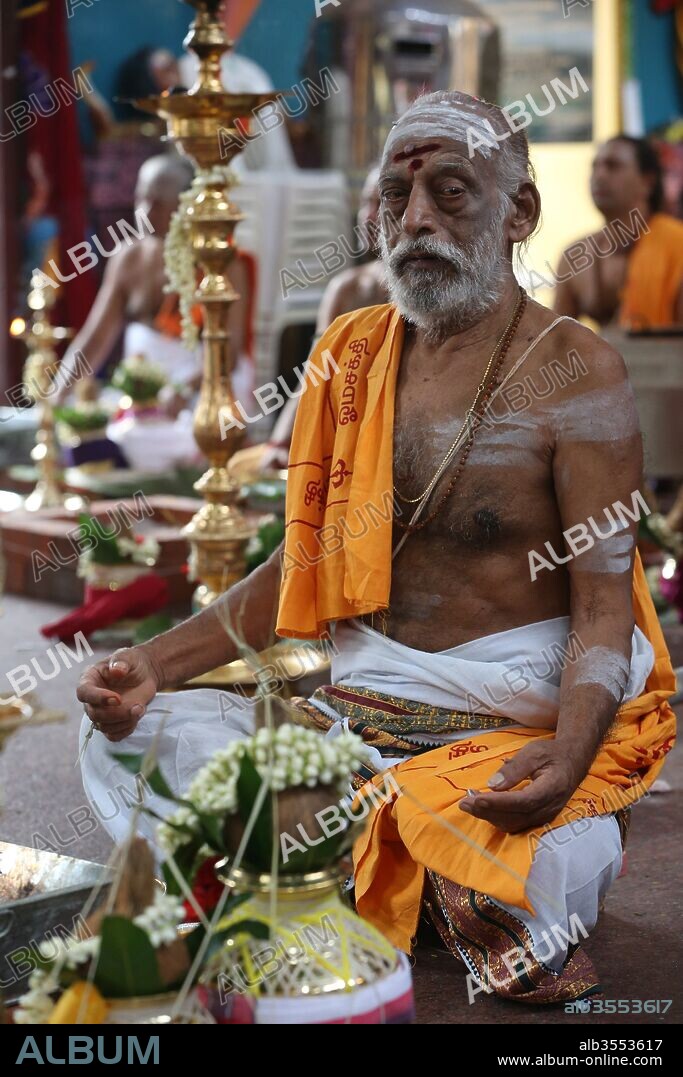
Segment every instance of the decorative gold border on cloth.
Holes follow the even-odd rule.
[[[447,949],[466,964],[482,985],[501,997],[533,1005],[554,1004],[586,998],[602,992],[595,969],[588,955],[579,946],[571,949],[561,971],[556,973],[539,962],[532,952],[532,938],[523,922],[493,902],[485,895],[452,882],[429,870],[425,905]],[[520,955],[519,960],[513,963],[511,953]]]
[[[350,688],[342,684],[319,687],[310,698],[314,701],[319,700],[332,708],[342,717],[352,718],[366,722],[373,727],[395,735],[439,733],[444,734],[466,730],[481,731],[509,727],[510,718],[478,714],[435,706],[368,689]]]

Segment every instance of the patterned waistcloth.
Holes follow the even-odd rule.
[[[468,711],[453,710],[410,700],[368,689],[349,688],[340,684],[324,686],[316,690],[310,698],[295,697],[291,701],[299,711],[299,724],[304,724],[325,732],[337,721],[346,719],[349,729],[382,754],[394,755],[401,753],[416,755],[423,753],[442,743],[446,736],[468,731],[480,732],[508,727],[512,724],[508,718],[475,714]],[[430,740],[430,734],[438,739]]]

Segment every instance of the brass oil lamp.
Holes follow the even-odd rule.
[[[55,433],[54,411],[51,396],[59,361],[55,347],[73,336],[71,329],[50,325],[49,312],[56,298],[55,292],[39,272],[32,275],[28,301],[31,316],[28,324],[21,319],[15,319],[10,328],[10,334],[25,342],[28,352],[23,373],[25,394],[39,407],[39,422],[35,446],[30,455],[37,467],[39,479],[35,488],[25,501],[24,508],[29,511],[66,506],[72,500],[63,493],[58,476],[60,471],[59,449]]]
[[[230,381],[236,358],[227,325],[229,305],[239,298],[226,273],[236,252],[234,229],[244,216],[230,198],[230,188],[235,182],[226,168],[237,152],[251,113],[260,105],[275,99],[276,94],[228,93],[223,86],[220,71],[222,55],[231,48],[220,17],[223,0],[186,0],[197,12],[184,43],[200,60],[196,83],[186,92],[169,92],[135,102],[138,106],[159,116],[167,125],[168,138],[195,164],[197,171],[188,212],[193,257],[203,274],[195,296],[203,311],[204,371],[194,419],[194,433],[198,446],[211,465],[194,486],[205,502],[183,531],[190,543],[190,575],[201,582],[194,596],[195,607],[204,608],[245,574],[245,545],[255,530],[238,508],[239,483],[228,474],[227,463],[242,441],[242,430],[230,422],[235,416],[235,402]],[[220,130],[228,137],[221,152]],[[228,433],[221,437],[221,416]]]

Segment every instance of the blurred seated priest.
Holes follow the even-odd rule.
[[[379,166],[374,166],[369,172],[362,187],[357,217],[356,233],[361,241],[363,254],[360,263],[338,272],[328,284],[323,294],[318,311],[315,342],[339,315],[364,307],[385,303],[388,297],[385,269],[378,250],[380,201],[379,192]],[[238,470],[242,461],[258,460],[258,470],[265,471],[277,467],[286,467],[299,397],[298,393],[288,400],[279,413],[269,441],[257,452],[252,448],[243,449],[233,457],[230,464],[231,470]]]
[[[192,184],[193,168],[189,161],[173,152],[148,158],[139,169],[135,198],[136,220],[141,238],[122,247],[108,259],[100,291],[82,328],[70,346],[61,364],[56,402],[63,402],[82,368],[81,354],[95,375],[104,368],[123,330],[123,358],[140,356],[161,368],[168,382],[159,397],[164,413],[154,424],[127,423],[121,447],[134,466],[140,461],[154,459],[158,469],[197,455],[190,415],[202,378],[201,347],[188,347],[182,338],[182,324],[178,296],[166,290],[164,243],[181,194]],[[253,362],[249,354],[249,317],[254,277],[252,259],[246,252],[240,252],[230,265],[229,277],[240,298],[230,306],[228,327],[237,359],[232,379],[234,395],[247,406],[253,387]],[[199,322],[201,312],[197,306],[191,314]],[[109,435],[120,440],[111,426]]]
[[[594,927],[603,898],[619,872],[628,810],[657,776],[674,738],[673,673],[634,544],[642,460],[637,417],[622,358],[589,330],[530,301],[513,276],[512,251],[535,230],[541,208],[524,133],[476,140],[482,148],[469,155],[470,135],[510,130],[499,108],[456,91],[419,97],[389,132],[380,174],[382,250],[392,302],[343,315],[323,335],[312,356],[331,353],[339,369],[306,390],[299,403],[290,456],[285,543],[269,560],[200,614],[140,647],[120,650],[84,673],[77,694],[86,707],[81,736],[95,728],[82,764],[85,789],[93,800],[121,774],[110,751],[140,752],[156,740],[161,769],[174,789],[181,790],[215,749],[252,730],[253,714],[209,690],[156,695],[239,655],[227,625],[239,624],[249,646],[260,652],[277,636],[315,639],[332,626],[335,647],[330,684],[295,702],[295,719],[331,737],[343,727],[359,732],[367,743],[367,781],[382,785],[388,767],[396,779],[353,849],[357,911],[409,952],[424,908],[453,954],[464,962],[477,988],[533,1004],[582,999],[600,989],[593,965],[577,943]],[[121,814],[107,825],[118,840],[127,833]],[[569,374],[547,384],[552,362]],[[169,805],[154,796],[149,803],[164,813]],[[582,374],[569,359],[579,354]]]
[[[564,251],[558,268],[554,307],[557,313],[576,317],[587,316],[602,326],[617,324],[625,329],[644,330],[683,326],[683,222],[663,212],[664,194],[662,169],[655,147],[645,139],[619,135],[600,146],[593,162],[590,183],[592,200],[607,223],[602,230],[574,243]]]

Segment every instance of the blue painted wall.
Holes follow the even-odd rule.
[[[78,5],[68,23],[74,66],[93,59],[97,65],[93,77],[100,92],[110,100],[117,68],[124,58],[146,45],[168,48],[178,55],[182,53],[182,42],[192,17],[192,10],[179,0],[95,0],[91,8]],[[683,90],[681,77],[675,66],[673,15],[654,15],[647,0],[631,0],[632,43],[634,74],[641,79],[647,130],[670,122],[683,113]],[[312,0],[263,0],[239,44],[239,51],[264,67],[278,89],[286,89],[298,81],[309,29],[316,12]]]
[[[631,10],[633,74],[641,81],[645,128],[648,132],[655,128],[669,124],[683,115],[683,80],[676,66],[674,57],[675,43],[674,14],[658,15],[653,13],[647,0],[632,0]]]
[[[106,99],[111,100],[117,69],[124,59],[146,45],[168,48],[177,55],[181,55],[183,38],[187,32],[193,13],[189,6],[176,0],[95,0],[92,7],[78,6],[67,23],[74,67],[92,59],[96,65],[93,75],[95,85]],[[277,88],[287,89],[298,80],[309,27],[315,14],[313,0],[263,0],[261,5],[247,29],[239,46],[240,52],[258,63],[267,71]]]
[[[315,6],[312,0],[263,0],[239,43],[239,51],[262,66],[269,74],[276,88],[287,89],[299,81],[309,29],[315,18]]]
[[[144,46],[165,47],[179,56],[182,52],[182,40],[186,33],[192,16],[192,9],[176,0],[96,0],[92,7],[77,6],[67,24],[70,38],[72,63],[76,66],[90,60],[96,62],[92,78],[97,88],[106,100],[111,100],[116,73],[123,60]]]

